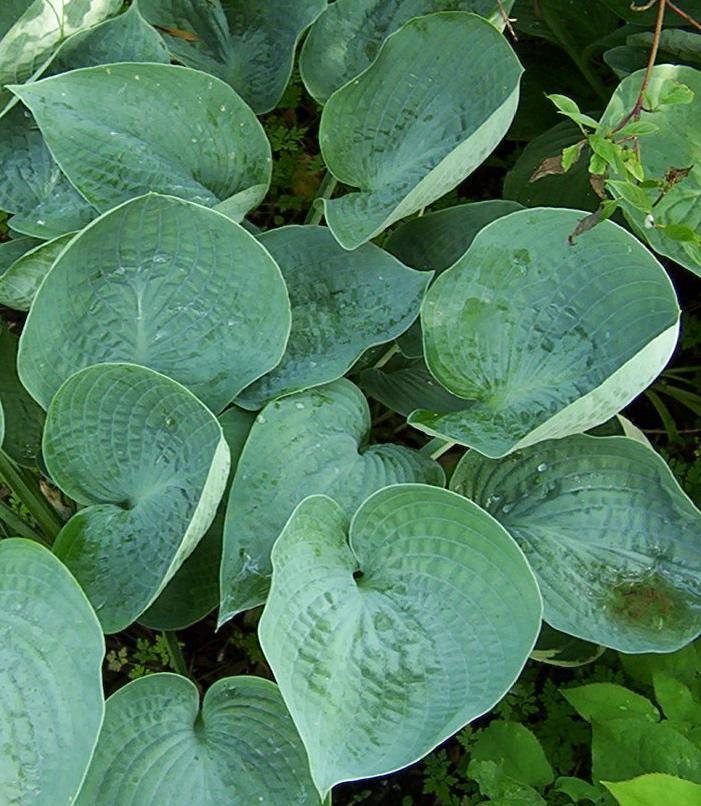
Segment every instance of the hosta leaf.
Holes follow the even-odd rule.
[[[317,101],[324,103],[331,94],[367,68],[376,57],[385,39],[412,18],[435,12],[452,11],[472,12],[486,18],[501,29],[505,25],[496,0],[335,0],[314,24],[306,40],[300,56],[300,73],[308,91]],[[506,0],[501,5],[507,14],[515,0]]]
[[[655,111],[641,113],[641,120],[659,126],[658,131],[645,135],[640,141],[640,155],[646,178],[663,179],[671,169],[690,169],[689,174],[670,189],[654,207],[654,219],[657,225],[682,224],[697,232],[701,231],[701,144],[697,135],[701,127],[701,71],[685,66],[660,65],[654,68],[646,92],[646,107]],[[658,252],[672,259],[701,276],[701,242],[679,241],[665,235],[664,230],[645,226],[646,213],[623,201],[622,208],[627,220],[637,234]],[[635,103],[644,74],[643,69],[624,79],[614,94],[601,120],[600,131],[605,132],[615,127]],[[659,105],[661,95],[671,81],[682,84],[694,91],[695,97],[690,104]]]
[[[523,548],[539,581],[545,604],[545,618],[555,629],[625,652],[672,652],[695,638],[701,631],[701,552],[697,539],[701,523],[701,514],[685,495],[662,459],[652,449],[626,437],[594,437],[578,435],[534,445],[502,460],[488,460],[471,450],[461,461],[451,481],[451,488],[475,501],[497,518]]]
[[[497,457],[542,440],[579,432],[606,421],[635,397],[659,374],[671,355],[677,340],[679,311],[671,281],[654,257],[628,232],[606,220],[571,244],[567,240],[583,215],[579,211],[537,208],[509,214],[482,229],[465,255],[433,283],[424,300],[422,314],[426,360],[431,373],[449,391],[465,400],[464,411],[445,415],[425,410],[414,411],[409,422],[422,430],[473,447],[487,456]]]
[[[664,802],[670,802],[678,806],[695,806],[701,802],[701,785],[671,775],[660,773],[649,773],[627,781],[613,782],[606,781],[602,782],[613,795],[620,806],[657,806]]]
[[[178,62],[217,76],[231,85],[258,114],[268,112],[276,106],[290,78],[296,45],[302,33],[326,7],[326,0],[184,0],[140,0],[140,8],[149,21],[161,31],[171,53]]]
[[[44,239],[52,238],[83,227],[97,215],[97,211],[87,202],[69,182],[52,157],[29,111],[22,104],[18,103],[0,118],[0,163],[4,166],[0,176],[0,209],[14,214],[10,221],[13,230]]]
[[[273,583],[259,627],[261,645],[309,754],[312,775],[322,795],[338,782],[384,774],[411,764],[471,720],[486,712],[506,693],[521,670],[540,630],[541,598],[527,562],[507,533],[481,509],[443,489],[410,483],[382,489],[363,502],[351,522],[341,506],[325,496],[312,496],[299,505],[273,548]]]
[[[48,551],[35,543],[18,539],[0,540],[0,744],[2,751],[0,762],[0,791],[3,803],[48,806],[73,802],[91,758],[100,729],[104,709],[100,671],[104,653],[104,641],[95,615],[79,586],[59,561]]]
[[[521,209],[521,205],[510,201],[494,200],[460,205],[419,216],[401,225],[390,234],[384,248],[408,266],[417,269],[434,271],[439,274],[455,263],[469,247],[479,231],[485,226],[498,218]],[[421,323],[417,321],[397,342],[405,356],[419,358],[423,356]]]
[[[219,604],[219,570],[221,561],[224,520],[230,486],[237,464],[255,417],[252,413],[233,407],[218,417],[230,453],[231,465],[228,481],[214,519],[209,529],[158,598],[140,618],[139,622],[153,629],[166,630],[181,630],[203,618]]]
[[[73,35],[60,46],[41,74],[45,76],[54,75],[76,69],[118,62],[150,62],[168,64],[171,60],[159,34],[146,21],[140,12],[140,4],[133,3],[124,13],[90,29]]]
[[[251,234],[218,212],[179,199],[151,194],[130,201],[101,217],[79,234],[59,257],[39,290],[23,331],[19,359],[20,378],[35,399],[45,408],[62,382],[78,369],[95,363],[122,361],[148,366],[184,384],[214,411],[220,411],[248,384],[276,365],[284,351],[290,324],[289,304],[286,288],[277,265]]]
[[[248,806],[258,802],[278,806],[313,806],[320,802],[310,778],[304,749],[275,683],[255,677],[229,677],[218,680],[206,691],[200,711],[198,690],[189,679],[173,674],[159,673],[136,680],[118,690],[107,700],[104,724],[92,763],[76,806],[122,806],[126,804],[184,806]]]
[[[76,70],[12,89],[31,110],[51,152],[63,171],[92,205],[102,212],[124,201],[149,191],[165,193],[209,206],[225,203],[227,215],[240,219],[264,197],[270,180],[271,160],[269,143],[253,112],[230,87],[214,77],[184,67],[157,64],[122,63]]]
[[[647,7],[648,3],[639,3],[631,4],[630,0],[602,0],[606,5],[626,21],[639,25],[654,26],[656,18],[656,4],[643,12],[632,7]],[[701,15],[701,0],[685,0],[682,6],[686,13],[698,19]],[[684,19],[672,13],[668,13],[665,17],[665,25],[685,25]]]
[[[17,375],[16,362],[18,340],[17,336],[5,327],[0,332],[0,401],[3,409],[5,424],[4,440],[0,440],[4,452],[20,465],[33,466],[40,451],[44,413],[23,387]]]
[[[27,237],[19,237],[8,241],[0,242],[0,280],[14,262],[41,243],[40,241]]]
[[[297,504],[310,494],[328,494],[351,514],[370,493],[389,484],[406,481],[415,481],[444,485],[444,473],[438,464],[414,450],[393,444],[367,445],[371,425],[368,405],[360,390],[349,381],[342,379],[330,384],[274,401],[266,406],[256,420],[239,462],[230,493],[226,516],[221,574],[221,596],[220,625],[238,612],[264,603],[269,586],[271,548]]]
[[[405,331],[417,317],[431,273],[412,271],[374,244],[366,244],[350,252],[341,247],[327,228],[311,226],[289,226],[262,234],[259,239],[279,265],[289,291],[292,310],[292,329],[286,351],[280,363],[270,372],[244,391],[237,402],[247,408],[259,408],[274,398],[335,380],[345,374],[367,348],[390,341]]]
[[[605,647],[579,639],[556,630],[544,622],[535,647],[531,655],[531,659],[553,666],[565,668],[575,668],[596,661],[605,651]]]
[[[427,368],[423,358],[405,359],[399,355],[382,368],[369,368],[362,371],[357,382],[365,393],[389,408],[406,417],[417,409],[428,409],[445,413],[451,411],[460,411],[463,407],[463,401],[450,393],[435,380]]]
[[[15,2],[10,2],[10,8],[21,13],[0,42],[0,91],[9,83],[25,81],[50,54],[58,44],[72,34],[96,24],[118,11],[122,4],[122,0],[36,0],[25,9]],[[0,27],[5,28],[6,22]]]
[[[18,310],[29,311],[39,286],[58,256],[72,239],[76,233],[68,233],[52,240],[36,246],[13,262],[5,273],[0,275],[0,304]]]
[[[480,17],[462,12],[445,12],[412,19],[386,40],[373,64],[356,79],[335,92],[324,107],[320,125],[320,147],[329,170],[341,182],[360,189],[324,203],[326,221],[343,248],[352,249],[379,234],[392,223],[424,207],[454,188],[487,157],[504,135],[516,111],[521,66],[507,42],[495,28]],[[472,58],[465,60],[465,47],[469,48]]]
[[[185,387],[144,367],[125,364],[103,364],[87,368],[73,375],[56,394],[48,411],[42,450],[49,474],[65,494],[83,506],[60,531],[53,548],[76,577],[94,606],[105,632],[117,632],[130,624],[152,603],[197,544],[210,525],[223,492],[229,467],[229,453],[217,420]]]

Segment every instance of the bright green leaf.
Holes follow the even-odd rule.
[[[519,674],[540,628],[541,599],[524,557],[506,532],[478,507],[443,489],[408,483],[384,488],[366,499],[351,520],[339,505],[325,496],[313,496],[300,503],[274,547],[272,587],[258,628],[261,645],[309,754],[312,776],[322,795],[338,782],[380,775],[411,764],[470,721],[487,711],[504,695]]]
[[[652,212],[652,206],[653,200],[645,191],[637,185],[629,181],[621,180],[607,180],[605,186],[614,197],[624,200],[637,209],[648,213]]]
[[[562,694],[582,718],[590,722],[603,722],[625,718],[642,719],[655,723],[660,721],[660,715],[658,709],[645,697],[622,686],[613,683],[599,682],[572,688],[564,688],[560,690]]]
[[[505,775],[523,784],[542,789],[554,781],[554,773],[537,738],[528,728],[519,723],[500,720],[495,720],[477,734],[476,741],[471,750],[471,758],[480,761],[494,761],[501,764]]]
[[[615,797],[620,806],[659,806],[663,803],[669,803],[675,806],[697,806],[701,801],[701,785],[671,775],[658,773],[651,773],[626,781],[615,782],[604,781],[603,783]]]

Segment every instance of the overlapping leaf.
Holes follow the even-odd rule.
[[[486,459],[472,450],[462,459],[451,480],[451,488],[470,498],[495,516],[523,548],[537,577],[545,601],[545,619],[558,630],[625,652],[672,652],[701,634],[701,549],[698,544],[701,515],[684,493],[661,458],[650,448],[626,437],[594,437],[578,435],[535,445],[498,461]]]
[[[345,378],[333,383],[275,401],[266,406],[256,420],[241,456],[231,489],[226,516],[221,574],[221,606],[219,620],[221,624],[237,613],[263,603],[269,587],[271,548],[297,504],[308,495],[324,493],[336,500],[347,513],[352,513],[369,494],[386,485],[407,480],[439,485],[444,483],[444,473],[437,463],[409,448],[392,444],[366,445],[371,425],[368,405],[360,390]]]
[[[229,468],[229,454],[217,419],[185,388],[152,370],[130,364],[103,364],[87,368],[73,375],[56,394],[48,411],[43,444],[44,460],[51,476],[64,493],[83,506],[62,529],[53,548],[77,578],[95,608],[105,632],[117,632],[130,624],[152,603],[191,552],[210,525],[223,492]]]
[[[0,18],[0,31],[5,31],[0,43],[0,105],[3,99],[2,88],[13,82],[22,82],[31,76],[39,65],[49,57],[56,46],[70,35],[96,24],[118,11],[122,4],[121,0],[35,0],[31,4],[14,1],[4,9]],[[18,17],[10,22],[11,16],[18,12]]]
[[[197,0],[140,0],[140,6],[147,19],[161,31],[173,57],[180,63],[217,76],[231,85],[258,114],[267,112],[276,106],[290,78],[295,48],[302,33],[326,7],[326,0]]]
[[[344,248],[351,249],[373,238],[390,224],[426,206],[456,186],[483,161],[503,137],[516,111],[521,66],[504,38],[490,23],[475,15],[462,12],[445,12],[412,19],[386,40],[374,62],[361,75],[331,95],[323,111],[320,126],[320,145],[325,162],[334,177],[358,190],[323,203],[327,223]],[[467,46],[472,57],[464,59]]]
[[[326,228],[291,226],[261,234],[259,239],[279,265],[289,291],[292,310],[292,328],[285,355],[275,368],[244,391],[237,402],[248,408],[259,408],[276,397],[333,381],[345,374],[367,348],[390,341],[405,331],[418,316],[424,293],[431,277],[430,273],[413,271],[373,244],[366,244],[350,252],[343,249]]]
[[[501,11],[496,0],[335,0],[317,20],[310,31],[300,55],[300,72],[308,91],[317,101],[324,103],[331,94],[363,71],[372,63],[385,39],[412,18],[435,12],[450,11],[472,12],[486,18],[501,29],[504,25],[504,15],[512,8],[514,0],[503,0]]]
[[[56,259],[76,233],[68,233],[52,240],[39,244],[21,256],[10,265],[6,272],[0,275],[0,304],[18,310],[29,311],[37,291],[43,280]]]
[[[214,411],[221,411],[244,387],[277,364],[286,346],[290,320],[288,295],[277,265],[253,236],[221,214],[176,198],[151,194],[128,202],[97,220],[73,240],[54,265],[36,297],[22,335],[19,359],[19,375],[32,396],[45,408],[62,382],[80,368],[101,362],[124,361],[149,366],[183,383]]]
[[[263,198],[270,180],[271,162],[269,143],[253,112],[228,85],[215,77],[188,68],[161,64],[121,63],[76,70],[12,89],[34,114],[51,153],[71,182],[92,205],[102,212],[124,201],[149,191],[165,193],[209,206],[221,206],[227,215],[239,220]]]
[[[219,604],[219,575],[225,514],[230,486],[240,456],[254,420],[255,414],[233,407],[218,417],[230,454],[231,466],[227,485],[211,525],[194,550],[156,600],[140,618],[139,622],[153,629],[168,630],[178,630],[187,627],[203,618]]]
[[[56,557],[36,543],[18,539],[0,540],[0,716],[0,746],[3,752],[0,767],[0,792],[3,803],[45,806],[72,802],[81,784],[98,738],[104,710],[100,670],[104,654],[104,640],[96,617],[80,587]]]
[[[91,766],[76,806],[123,806],[128,803],[143,804],[167,803],[171,806],[248,806],[258,802],[277,806],[313,806],[320,802],[310,778],[304,748],[274,683],[256,677],[229,677],[220,679],[206,691],[200,711],[198,690],[189,679],[173,674],[155,674],[135,681],[117,691],[107,700],[104,724]]]
[[[273,582],[259,628],[260,642],[309,755],[313,779],[323,795],[337,782],[384,774],[412,763],[471,720],[490,709],[512,685],[533,646],[540,627],[541,604],[539,591],[527,562],[509,535],[482,509],[447,491],[424,485],[394,485],[376,492],[361,505],[351,521],[339,505],[325,496],[312,496],[299,505],[273,549]]]
[[[640,141],[640,155],[646,178],[663,180],[671,170],[690,169],[688,174],[663,194],[656,188],[647,191],[651,203],[655,203],[653,214],[655,226],[648,226],[647,213],[622,200],[622,207],[626,218],[637,234],[658,252],[669,257],[701,276],[701,241],[698,234],[701,230],[701,146],[698,136],[701,125],[701,71],[685,66],[660,65],[654,68],[646,92],[646,109],[655,110],[642,113],[641,120],[656,124],[658,131],[646,135]],[[604,133],[615,127],[633,106],[643,80],[644,70],[640,70],[628,77],[619,85],[601,119],[600,130]],[[682,84],[692,90],[694,97],[691,103],[668,105],[663,102],[665,93],[676,84]],[[681,225],[697,233],[697,240],[677,240],[664,232],[667,225]]]
[[[568,238],[583,215],[578,211],[538,208],[509,214],[480,231],[467,253],[449,270],[443,273],[429,289],[421,311],[426,361],[433,376],[455,395],[466,400],[463,412],[444,414],[420,409],[412,414],[409,422],[422,430],[475,448],[486,456],[499,457],[526,445],[586,430],[610,418],[635,397],[659,374],[671,355],[677,340],[679,311],[672,285],[661,266],[636,238],[607,220],[570,245]]]

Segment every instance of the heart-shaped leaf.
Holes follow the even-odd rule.
[[[72,802],[81,784],[98,738],[104,710],[100,670],[104,654],[104,642],[99,623],[82,590],[58,559],[38,544],[20,539],[0,540],[0,748],[0,796],[4,803],[49,806]]]
[[[18,8],[16,3],[9,6],[23,13],[7,29],[0,43],[0,92],[8,83],[24,81],[32,75],[40,64],[49,57],[56,46],[70,35],[96,24],[118,11],[122,4],[121,0],[35,0],[31,5],[23,4]]]
[[[319,134],[322,153],[329,170],[341,182],[360,189],[324,203],[326,221],[343,248],[351,249],[373,238],[392,223],[435,201],[454,187],[479,166],[503,137],[516,111],[521,66],[506,40],[491,24],[476,15],[459,12],[445,12],[412,19],[387,39],[369,69],[331,96],[323,110]],[[465,60],[466,46],[473,56]]]
[[[300,55],[300,73],[308,91],[319,103],[324,103],[332,93],[365,70],[376,57],[384,40],[412,18],[436,12],[449,11],[472,12],[488,19],[500,29],[504,27],[504,16],[513,6],[514,0],[503,0],[500,11],[498,0],[337,0],[328,7],[311,28]]]
[[[29,311],[37,291],[55,260],[76,233],[69,233],[36,246],[16,259],[4,273],[0,275],[0,304],[7,306],[16,310]]]
[[[277,366],[242,393],[237,402],[247,408],[259,408],[274,398],[333,381],[344,375],[367,348],[390,341],[405,331],[418,316],[422,300],[432,273],[411,271],[374,244],[366,244],[350,252],[341,247],[327,228],[314,226],[289,226],[262,234],[259,239],[279,265],[288,289],[292,310],[292,328],[285,355]]]
[[[52,157],[29,111],[22,104],[18,103],[0,118],[0,159],[3,169],[0,173],[0,209],[13,214],[10,223],[14,230],[43,239],[54,238],[67,232],[81,229],[96,216],[97,212],[70,183]]]
[[[478,507],[448,491],[424,485],[406,484],[380,489],[362,504],[351,520],[339,505],[325,496],[312,496],[299,505],[273,548],[273,583],[259,627],[260,642],[309,755],[312,776],[322,795],[338,782],[385,774],[414,762],[470,721],[489,710],[512,686],[535,642],[540,626],[542,603],[533,575],[520,550],[502,527]]]
[[[221,574],[221,605],[219,623],[223,623],[237,613],[264,603],[269,586],[271,548],[297,504],[310,494],[324,493],[329,495],[351,514],[369,494],[386,485],[406,481],[419,481],[443,486],[445,480],[441,466],[412,449],[392,444],[367,445],[371,424],[367,402],[360,390],[345,378],[333,383],[271,402],[258,416],[241,456],[231,489],[226,516]]]
[[[701,515],[681,489],[662,459],[650,448],[626,437],[594,437],[580,435],[541,443],[500,460],[488,460],[471,450],[460,462],[452,478],[450,487],[471,499],[495,516],[523,548],[537,577],[545,601],[545,619],[558,630],[625,652],[672,652],[701,634],[701,552],[697,539],[701,525]]]
[[[690,169],[688,175],[678,179],[659,199],[659,187],[646,191],[651,203],[655,201],[654,214],[654,227],[646,226],[647,211],[638,210],[622,199],[622,208],[628,222],[639,236],[658,252],[672,259],[701,276],[701,240],[678,241],[666,235],[664,227],[671,224],[685,226],[698,233],[701,229],[701,147],[698,136],[701,125],[701,71],[685,66],[661,65],[653,69],[646,91],[645,111],[641,112],[641,120],[654,123],[658,130],[644,136],[640,143],[641,161],[646,178],[663,180],[670,171]],[[641,70],[628,77],[619,85],[601,119],[600,130],[603,134],[615,127],[632,107],[639,92],[645,71]],[[668,105],[662,102],[664,91],[676,84],[683,84],[694,92],[692,103]]]
[[[120,689],[107,700],[104,723],[94,757],[76,806],[123,806],[127,804],[168,804],[172,806],[248,806],[259,802],[276,806],[314,806],[320,802],[310,777],[304,749],[275,683],[255,677],[230,677],[219,679],[206,691],[200,712],[198,690],[192,682],[178,675],[162,673],[138,679]]]
[[[4,439],[0,439],[1,448],[17,463],[26,466],[33,466],[40,451],[42,430],[44,421],[44,412],[28,394],[18,378],[16,364],[18,337],[5,327],[0,332],[0,402],[3,408],[5,432]]]
[[[463,412],[446,414],[419,409],[410,416],[410,423],[425,432],[473,447],[487,456],[497,457],[543,440],[580,432],[608,420],[650,384],[663,368],[677,344],[679,310],[672,285],[660,264],[631,234],[607,220],[570,245],[567,240],[583,214],[573,210],[534,208],[500,218],[481,231],[466,254],[430,286],[421,311],[427,364],[434,377],[453,394],[466,400]]]
[[[303,32],[326,7],[326,0],[212,0],[140,0],[139,5],[146,18],[160,30],[175,60],[183,64],[217,76],[231,85],[258,114],[268,112],[277,105],[290,78],[296,45]]]
[[[31,110],[51,152],[65,174],[93,206],[102,212],[124,201],[152,190],[211,206],[222,205],[228,216],[239,219],[262,200],[269,184],[271,171],[270,147],[262,127],[251,110],[227,84],[212,76],[180,66],[140,63],[120,63],[76,70],[12,89]]]
[[[194,550],[164,589],[157,599],[139,619],[141,623],[153,629],[164,630],[181,630],[202,619],[219,604],[219,575],[225,514],[229,491],[239,458],[255,418],[255,414],[233,407],[218,417],[230,453],[231,463],[229,478],[212,524]]]
[[[277,364],[284,351],[290,326],[289,300],[278,266],[255,238],[222,214],[176,198],[151,194],[130,201],[101,217],[77,236],[54,264],[37,295],[23,332],[19,357],[20,378],[32,395],[45,409],[61,383],[79,368],[102,362],[124,361],[148,366],[184,384],[214,411],[220,411],[247,385]]]
[[[100,364],[80,371],[63,384],[48,409],[42,450],[49,473],[65,494],[83,506],[60,531],[53,548],[77,578],[97,612],[105,632],[117,632],[130,624],[152,603],[197,544],[210,525],[223,492],[229,468],[229,453],[217,420],[185,387],[147,368],[125,364]]]

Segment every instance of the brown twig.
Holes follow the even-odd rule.
[[[656,59],[659,47],[662,28],[666,7],[670,4],[670,0],[659,0],[653,40],[651,47],[645,72],[639,93],[633,108],[624,117],[610,134],[614,134],[623,128],[630,120],[638,120],[644,104],[644,96],[648,86]]]
[[[701,23],[680,8],[674,3],[669,0],[667,0],[666,4],[668,8],[679,16],[692,26],[701,31]]]
[[[512,21],[510,17],[509,17],[503,4],[503,0],[496,0],[498,9],[507,30],[511,36],[515,40],[513,41],[518,41],[518,38],[512,25]]]

